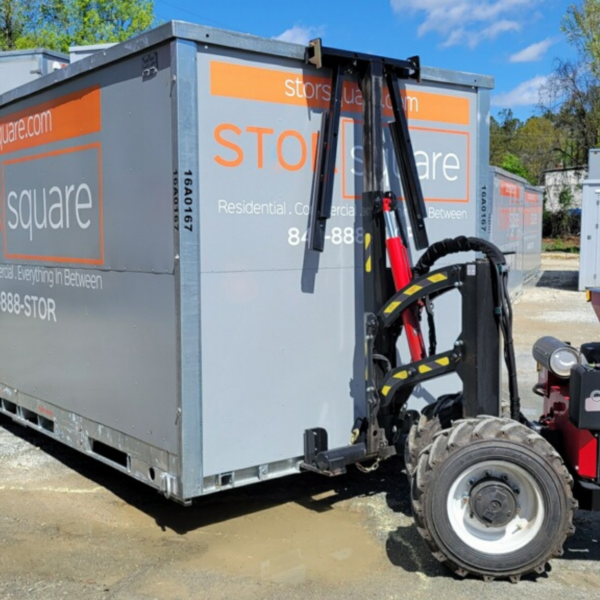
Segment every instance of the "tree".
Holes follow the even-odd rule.
[[[510,109],[499,111],[498,120],[491,116],[490,123],[490,164],[498,166],[527,178],[531,183],[538,185],[543,182],[544,172],[547,168],[554,166],[556,154],[557,134],[552,120],[546,116],[532,116],[525,123],[514,117]]]
[[[556,150],[558,142],[559,134],[552,120],[546,116],[532,116],[516,132],[514,144],[514,150],[521,160],[529,175],[528,179],[535,185],[541,185],[544,181],[544,171],[555,166],[557,154]]]
[[[517,155],[507,152],[504,157],[500,167],[507,171],[524,178],[530,181],[530,175],[522,160]]]
[[[0,37],[0,49],[42,47],[66,52],[70,46],[102,43],[121,42],[150,28],[155,22],[153,0],[0,0],[0,6],[10,7],[10,14],[14,14],[18,6],[20,29],[10,38]],[[0,9],[0,27],[2,24],[2,9]]]
[[[586,163],[589,150],[598,146],[600,139],[600,82],[591,71],[585,61],[580,59],[579,61],[558,61],[554,72],[550,77],[544,91],[545,101],[542,103],[548,117],[552,119],[556,130],[556,150],[560,154],[562,166],[569,167],[579,166]]]
[[[21,3],[14,0],[0,0],[0,49],[5,50],[12,50],[16,48],[16,42],[21,36],[24,29],[24,17]]]
[[[568,7],[567,12],[561,22],[561,29],[566,36],[569,43],[577,49],[579,54],[586,62],[596,79],[600,79],[600,0],[584,0],[580,6],[572,4]]]
[[[514,145],[517,132],[522,125],[522,122],[514,116],[511,109],[504,109],[498,112],[498,121],[492,116],[490,122],[490,163],[497,166],[500,166],[507,152],[515,153],[515,149]]]
[[[559,65],[556,71],[558,84],[566,91],[566,98],[557,114],[559,126],[573,134],[566,154],[572,154],[575,161],[581,164],[587,162],[588,149],[597,147],[600,137],[600,0],[584,0],[579,5],[571,4],[561,22],[561,29],[569,42],[578,52],[579,59],[577,63],[566,62]],[[578,145],[572,148],[573,141]]]
[[[543,91],[544,98],[540,104],[546,114],[553,122],[557,132],[556,149],[560,155],[563,166],[568,167],[579,166],[587,162],[588,152],[600,143],[600,0],[584,0],[577,5],[571,4],[561,22],[561,29],[569,42],[578,52],[578,59],[570,61],[557,61],[555,69]]]

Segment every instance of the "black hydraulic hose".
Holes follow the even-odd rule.
[[[439,259],[447,255],[462,252],[475,251],[479,251],[485,254],[493,262],[504,265],[506,264],[506,260],[499,248],[493,244],[485,240],[473,237],[460,236],[456,238],[449,238],[432,244],[428,249],[421,257],[414,268],[415,274],[420,276],[428,272],[433,264]]]
[[[473,237],[462,236],[452,239],[446,239],[432,244],[415,265],[414,272],[417,277],[426,274],[437,260],[447,255],[461,252],[476,251],[483,253],[492,265],[493,291],[496,304],[496,316],[504,341],[504,357],[508,375],[511,418],[518,421],[522,419],[518,387],[517,372],[512,332],[512,308],[508,291],[508,271],[506,267],[506,259],[500,249],[489,241]]]

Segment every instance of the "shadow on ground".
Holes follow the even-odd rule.
[[[128,504],[149,515],[163,530],[170,529],[181,535],[198,528],[268,509],[277,505],[294,502],[317,512],[324,512],[332,509],[336,503],[353,498],[370,496],[385,493],[392,509],[410,515],[409,491],[401,459],[394,458],[382,464],[378,470],[364,475],[352,466],[347,474],[332,479],[313,473],[303,473],[236,489],[224,491],[197,499],[190,507],[185,507],[165,498],[154,489],[122,473],[36,431],[15,423],[1,414],[0,425],[11,433],[39,448],[66,466],[94,483],[107,489]]]
[[[140,482],[35,431],[19,425],[0,415],[0,427],[39,448],[83,477],[108,490],[123,501],[148,515],[163,530],[171,530],[182,536],[197,529],[292,502],[316,512],[330,511],[341,501],[383,494],[390,510],[406,517],[411,517],[409,484],[402,470],[403,466],[401,459],[392,459],[382,464],[377,471],[365,475],[352,467],[346,475],[331,479],[311,473],[287,477],[200,498],[187,508],[166,499],[153,489]],[[406,523],[390,531],[385,542],[386,553],[391,564],[407,572],[419,572],[428,577],[459,578],[432,556],[411,519],[403,519]],[[576,533],[566,541],[563,559],[600,561],[600,514],[579,511],[575,517]],[[525,579],[536,579],[533,575]]]
[[[577,291],[578,287],[578,282],[579,272],[576,270],[545,270],[542,274],[535,287],[549,288],[570,291]]]

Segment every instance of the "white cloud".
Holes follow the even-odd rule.
[[[502,33],[509,31],[517,31],[520,27],[519,23],[508,20],[501,20],[477,32],[470,32],[462,30],[458,30],[452,33],[446,41],[442,45],[444,48],[462,44],[466,45],[470,48],[475,48],[479,43],[488,39],[491,40],[496,38]]]
[[[548,82],[549,77],[539,75],[531,79],[523,82],[517,86],[512,91],[492,95],[491,104],[494,106],[504,108],[512,108],[518,106],[524,106],[537,105],[540,100],[540,94]]]
[[[294,26],[286,30],[282,33],[274,38],[278,40],[302,45],[306,46],[310,40],[311,40],[322,35],[322,28],[314,27],[306,27],[295,25]]]
[[[391,7],[397,14],[403,14],[409,11],[414,13],[425,12],[425,17],[418,29],[419,37],[431,32],[436,32],[444,38],[443,47],[463,45],[473,48],[485,40],[493,39],[505,32],[519,30],[523,22],[522,13],[526,11],[530,11],[542,0],[390,0]]]
[[[518,52],[513,54],[509,57],[509,61],[513,63],[539,61],[548,50],[555,42],[556,40],[548,36],[545,40],[532,44]]]

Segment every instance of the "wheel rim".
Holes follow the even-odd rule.
[[[542,528],[545,515],[545,509],[541,489],[535,478],[523,468],[510,462],[490,460],[478,463],[462,471],[450,488],[446,504],[449,523],[456,534],[463,542],[476,551],[494,555],[507,554],[523,548],[533,540]],[[502,526],[486,526],[479,516],[474,514],[472,502],[472,490],[487,481],[510,487],[514,492],[515,504],[517,508],[515,516]]]

